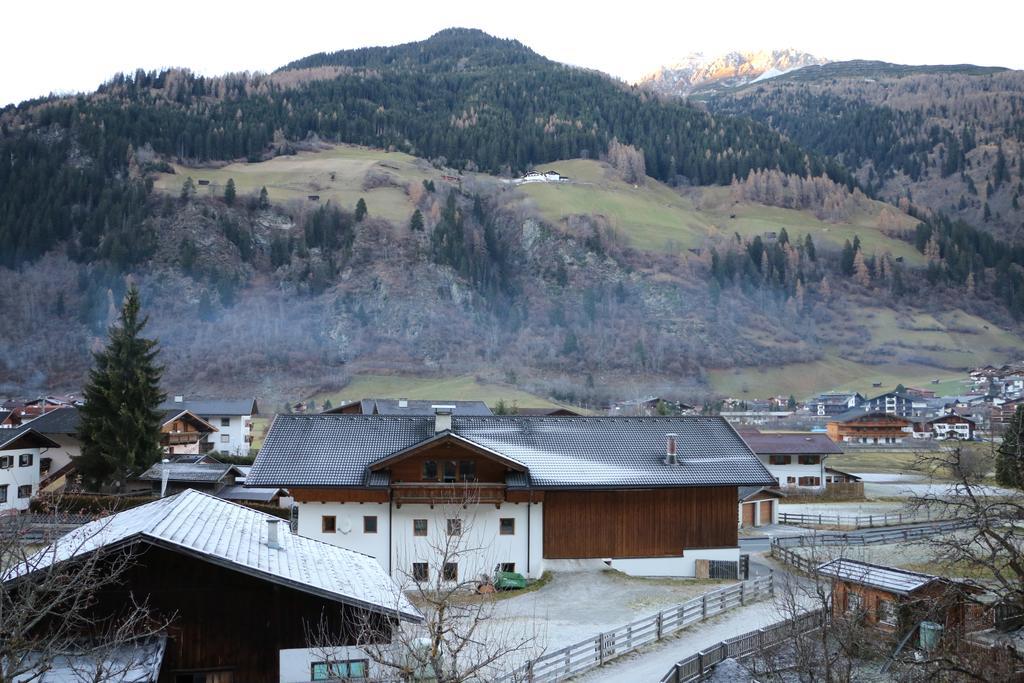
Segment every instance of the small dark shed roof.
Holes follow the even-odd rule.
[[[819,573],[844,581],[872,587],[898,595],[909,595],[937,581],[942,581],[939,577],[887,566],[878,565],[842,558],[818,566]]]

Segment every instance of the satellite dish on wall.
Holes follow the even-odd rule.
[[[352,529],[352,525],[351,520],[347,517],[343,517],[340,521],[338,531],[344,534],[350,533]]]

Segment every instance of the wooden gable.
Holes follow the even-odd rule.
[[[370,469],[374,471],[390,470],[392,484],[404,483],[476,481],[503,484],[509,471],[526,471],[526,467],[519,463],[453,434],[446,434],[426,441],[374,463]]]

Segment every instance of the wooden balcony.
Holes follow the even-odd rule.
[[[186,445],[196,443],[206,435],[199,432],[164,432],[161,441],[163,446]]]
[[[427,483],[391,483],[392,498],[396,505],[412,504],[446,505],[455,504],[467,505],[481,503],[499,505],[505,501],[505,484],[498,483],[465,482],[445,483],[425,482]]]

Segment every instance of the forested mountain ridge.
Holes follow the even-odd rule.
[[[211,79],[180,70],[118,75],[92,95],[32,102],[0,113],[0,152],[13,163],[0,167],[0,241],[11,246],[0,260],[9,266],[37,256],[69,238],[84,258],[113,257],[123,266],[146,250],[121,227],[138,225],[146,170],[169,159],[199,163],[239,159],[257,160],[292,151],[303,142],[329,140],[404,151],[460,169],[512,174],[549,160],[601,154],[613,138],[643,150],[648,175],[671,183],[722,184],[762,167],[847,180],[842,168],[828,166],[764,126],[732,117],[716,117],[684,103],[659,101],[600,74],[561,65],[539,57],[513,41],[497,40],[478,31],[448,30],[418,44],[342,52],[308,59],[326,72],[296,78],[291,68],[271,75],[230,75]],[[112,231],[118,231],[123,248],[104,243]],[[41,180],[58,177],[59,184]]]
[[[165,350],[169,381],[235,391],[266,385],[268,394],[338,380],[359,367],[484,374],[512,384],[543,377],[545,393],[568,399],[614,393],[619,382],[666,383],[707,393],[712,372],[823,360],[882,318],[914,321],[925,288],[937,296],[972,286],[948,320],[919,323],[986,337],[989,351],[1013,346],[1002,331],[989,333],[989,320],[1013,328],[1024,313],[1024,255],[975,232],[933,221],[916,231],[907,215],[862,196],[839,161],[809,152],[763,124],[660,98],[602,75],[545,60],[519,43],[454,29],[420,43],[310,56],[272,74],[201,77],[182,70],[116,76],[91,95],[34,101],[0,111],[0,270],[5,325],[0,332],[0,385],[75,387],[130,275],[139,283]],[[969,365],[967,345],[912,354],[884,334],[878,346],[841,350],[847,363],[869,363],[880,347],[926,372]],[[564,160],[591,175],[553,191],[544,210],[535,195],[504,180],[537,164]],[[208,184],[212,169],[244,167],[254,177],[272,178],[264,165],[318,154],[315,174],[262,181],[236,193],[234,184]],[[602,212],[610,202],[610,178],[624,211],[659,215],[661,234],[653,248]],[[337,149],[372,161],[349,176],[333,161]],[[675,241],[694,217],[703,225],[684,249]],[[855,228],[838,222],[852,207],[868,217]],[[909,252],[907,263],[889,253],[895,241]],[[386,220],[378,202],[395,202]],[[834,307],[871,314],[836,315]]]
[[[714,94],[707,99],[708,108],[716,113],[750,117],[774,128],[795,142],[846,166],[868,192],[892,202],[915,206],[924,215],[944,214],[1016,243],[1024,239],[1024,184],[1022,178],[1024,155],[1024,72],[968,65],[936,66],[911,66],[861,61],[812,66],[731,92]]]

